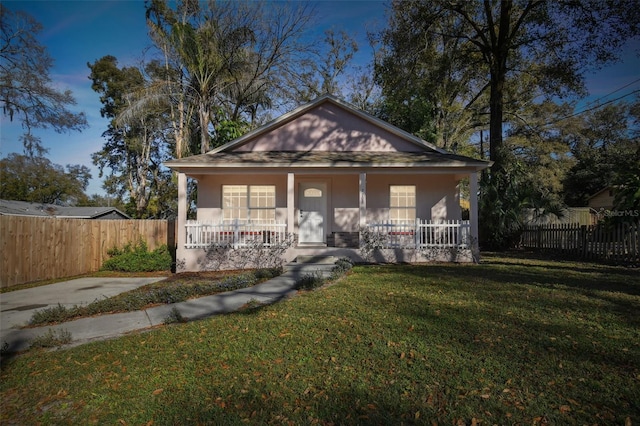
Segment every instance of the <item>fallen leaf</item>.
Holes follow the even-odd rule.
[[[163,388],[160,388],[155,390],[151,393],[154,395],[157,395],[163,392]]]
[[[490,394],[481,394],[480,397],[484,399],[488,399],[490,398]]]
[[[563,405],[559,407],[559,411],[564,414],[569,412],[571,411],[571,407],[568,405]]]

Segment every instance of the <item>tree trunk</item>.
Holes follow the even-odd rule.
[[[201,154],[204,154],[209,151],[209,143],[210,137],[208,132],[209,120],[209,111],[204,105],[200,105],[199,112],[200,133],[201,139]]]
[[[492,168],[492,173],[497,173],[503,170],[505,163],[505,156],[503,144],[503,108],[504,88],[507,70],[507,59],[509,51],[509,41],[511,26],[511,16],[513,4],[511,0],[502,0],[500,4],[500,13],[497,31],[491,34],[490,90],[490,133],[489,137],[490,147],[490,159],[495,162]],[[485,10],[491,10],[487,6]]]
[[[503,151],[503,139],[502,135],[503,127],[503,93],[505,76],[504,73],[500,74],[496,69],[496,73],[492,70],[491,74],[490,93],[490,126],[489,130],[490,156],[490,160],[494,161],[494,165],[491,170],[495,172],[503,169],[502,149]]]

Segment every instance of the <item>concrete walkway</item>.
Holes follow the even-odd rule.
[[[71,333],[72,341],[70,347],[91,341],[116,337],[133,331],[145,329],[163,324],[175,308],[183,318],[190,321],[235,311],[252,301],[262,304],[270,304],[294,295],[297,291],[294,286],[302,275],[319,272],[326,276],[330,273],[335,261],[321,259],[311,263],[289,264],[282,275],[255,286],[167,305],[163,305],[143,310],[80,319],[52,326],[32,328],[18,328],[27,324],[35,309],[42,308],[43,300],[48,300],[47,305],[57,305],[57,300],[63,300],[59,303],[71,306],[89,303],[96,299],[78,296],[77,293],[89,287],[104,289],[104,296],[111,297],[120,293],[164,278],[108,279],[106,284],[104,278],[87,278],[81,280],[97,280],[79,283],[75,280],[31,289],[5,293],[0,296],[1,310],[0,344],[10,353],[27,350],[34,338],[45,334],[52,330],[57,333],[64,330]]]

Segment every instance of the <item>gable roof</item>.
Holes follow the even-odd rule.
[[[12,200],[0,200],[0,215],[33,216],[45,217],[68,218],[98,219],[109,216],[125,219],[130,219],[130,217],[116,208],[112,207],[67,207],[50,204],[36,203]]]
[[[327,168],[358,167],[375,168],[379,167],[396,168],[465,168],[477,171],[490,167],[491,162],[453,154],[352,106],[330,95],[325,95],[290,112],[228,143],[203,154],[167,161],[165,165],[175,170],[190,173],[213,173],[216,169],[220,171],[232,168],[271,168],[282,167],[291,168],[308,167]],[[362,150],[339,150],[316,149],[305,146],[298,150],[282,149],[251,151],[257,141],[268,136],[275,138],[283,136],[278,131],[295,120],[314,110],[314,116],[321,108],[343,111],[383,134],[396,139],[411,152],[372,149]],[[279,148],[285,147],[287,134],[284,135],[285,143],[277,144]],[[304,137],[312,139],[314,135],[310,132]],[[349,133],[343,132],[348,140],[352,137]]]
[[[238,138],[208,152],[207,154],[214,154],[220,152],[227,152],[244,144],[262,135],[270,132],[290,122],[323,104],[328,103],[337,106],[375,126],[385,130],[392,134],[425,150],[430,150],[441,153],[447,153],[446,151],[378,118],[358,109],[339,99],[331,95],[326,94],[307,104],[303,105],[252,131]]]

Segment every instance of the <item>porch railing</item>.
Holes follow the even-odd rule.
[[[258,242],[268,246],[279,244],[285,241],[286,237],[286,223],[280,223],[273,221],[245,222],[247,221],[234,220],[220,223],[210,223],[195,221],[187,221],[185,228],[186,234],[186,248],[206,248],[212,245],[217,246],[231,246],[235,248],[247,247]]]
[[[384,248],[446,248],[450,247],[461,248],[470,248],[470,225],[469,221],[459,221],[453,220],[441,221],[421,220],[417,218],[415,222],[406,222],[402,223],[390,222],[386,222],[371,224],[367,226],[368,230],[378,237],[377,240]]]
[[[449,247],[464,248],[470,248],[470,226],[469,221],[434,221],[418,219],[414,222],[404,223],[384,222],[367,225],[367,230],[374,235],[382,248],[422,249],[427,248],[445,248]],[[185,228],[186,236],[185,248],[206,248],[212,245],[217,246],[231,246],[235,248],[247,247],[257,242],[268,246],[280,244],[286,240],[287,224],[273,221],[249,222],[236,220],[222,223],[210,223],[195,221],[187,221]]]

